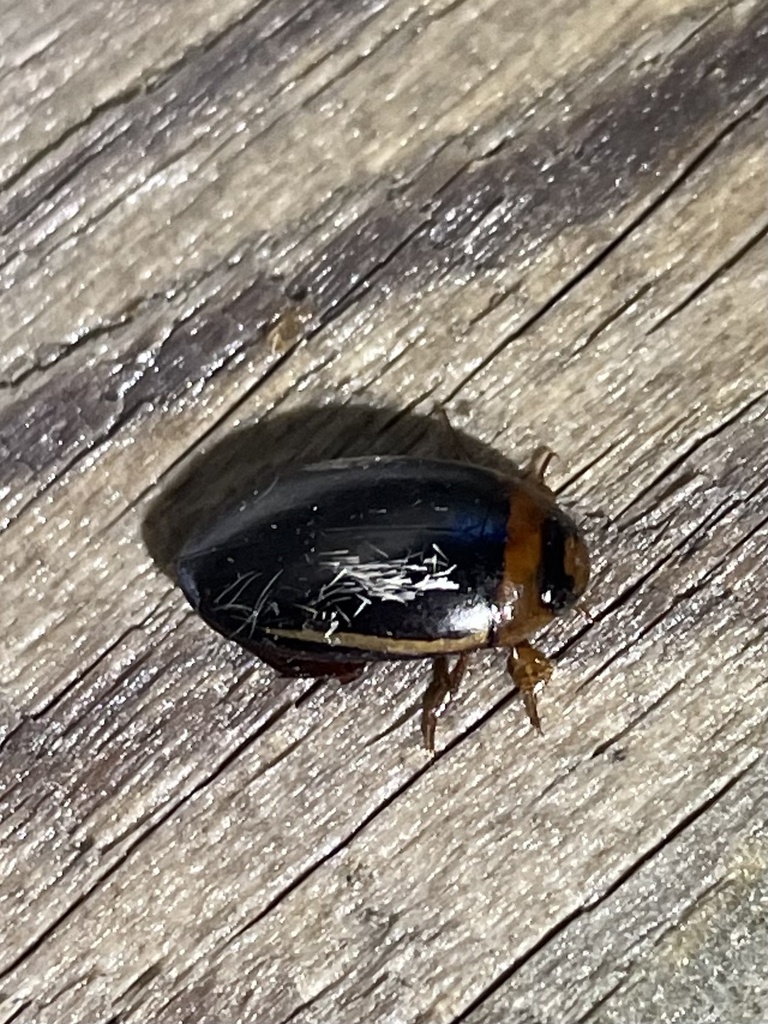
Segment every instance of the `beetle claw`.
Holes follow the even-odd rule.
[[[543,735],[543,729],[542,729],[537,707],[537,700],[534,688],[525,686],[521,688],[524,706],[532,727],[541,735]]]
[[[437,716],[434,710],[425,708],[422,710],[421,725],[421,730],[423,739],[424,747],[429,754],[434,756],[435,752],[434,740],[437,721]]]

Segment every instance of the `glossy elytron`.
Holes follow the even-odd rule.
[[[509,649],[509,672],[521,690],[532,725],[539,726],[534,689],[551,674],[551,664],[527,642],[530,636],[561,612],[573,606],[585,590],[589,574],[588,552],[575,522],[558,507],[542,476],[548,458],[534,460],[526,472],[506,478],[486,468],[460,462],[399,457],[340,460],[306,466],[286,473],[185,548],[178,562],[178,578],[187,599],[209,625],[287,675],[355,677],[368,662],[386,659],[433,658],[433,679],[424,697],[422,727],[426,748],[433,750],[436,716],[464,672],[469,651],[493,646]],[[447,655],[459,655],[450,671]]]

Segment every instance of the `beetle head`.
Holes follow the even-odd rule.
[[[541,554],[538,576],[539,599],[542,605],[556,615],[572,608],[585,592],[589,578],[589,560],[586,545],[575,523],[564,515],[551,515],[543,520],[541,535]]]

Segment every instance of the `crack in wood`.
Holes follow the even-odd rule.
[[[47,717],[93,672],[119,647],[134,633],[140,632],[162,605],[162,601],[143,619],[127,627],[113,640],[90,662],[81,668],[69,682],[38,709],[23,713],[14,727],[0,737],[0,756],[8,742],[14,739],[18,732],[28,724],[41,721]],[[134,666],[141,662],[137,661]]]
[[[759,759],[756,758],[730,777],[710,796],[681,819],[657,842],[650,847],[627,868],[623,871],[596,897],[572,911],[554,926],[535,944],[503,971],[468,1006],[452,1019],[451,1024],[462,1024],[493,995],[513,978],[519,971],[556,938],[567,931],[568,927],[581,917],[595,910],[608,900],[644,866],[675,840],[682,835],[716,804],[725,798],[735,785],[748,775]]]
[[[716,136],[700,149],[672,179],[662,192],[656,196],[607,244],[592,258],[588,261],[514,330],[507,335],[449,393],[445,401],[450,401],[457,397],[467,384],[491,363],[511,344],[523,337],[546,316],[604,264],[610,256],[669,201],[676,193],[702,166],[725,140],[745,122],[763,108],[768,99],[768,95],[761,95],[756,102],[725,125]],[[736,256],[740,259],[752,246],[748,246]],[[753,241],[758,242],[768,229],[763,229],[762,234]]]
[[[647,332],[648,336],[652,335],[668,323],[688,306],[699,298],[721,277],[738,264],[740,260],[762,241],[768,234],[768,222],[759,228],[737,251],[727,258],[701,282],[697,285],[674,307],[659,318]]]
[[[9,976],[40,949],[56,932],[66,922],[97,893],[112,876],[122,868],[141,846],[197,794],[209,786],[287,712],[291,709],[293,703],[287,702],[276,710],[256,730],[233,749],[220,763],[212,774],[208,775],[157,815],[149,828],[142,832],[102,873],[97,875],[85,889],[13,959],[0,969],[0,981]],[[107,852],[110,845],[103,847]]]
[[[635,516],[627,519],[627,513],[641,503],[670,476],[683,467],[705,445],[725,432],[767,400],[768,391],[763,391],[750,399],[713,427],[696,439],[683,451],[672,459],[626,504],[615,514],[615,521],[620,524],[620,529],[632,528],[646,514],[643,510]]]
[[[621,972],[621,976],[617,982],[612,986],[581,1016],[573,1024],[588,1024],[589,1020],[594,1018],[598,1011],[610,1001],[614,995],[623,989],[632,974],[634,965],[631,960]]]

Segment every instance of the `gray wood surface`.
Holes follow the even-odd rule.
[[[0,6],[0,525],[0,1021],[460,1024],[768,1020],[767,654],[768,412],[766,133],[768,5],[764,2],[505,0],[169,0],[106,5],[6,0]],[[378,665],[354,685],[287,682],[208,630],[187,608],[167,569],[183,535],[272,464],[359,452],[442,452],[449,440],[431,410],[441,402],[477,459],[522,461],[542,442],[557,451],[553,483],[585,524],[596,565],[588,600],[595,622],[559,621],[541,639],[558,668],[540,703],[545,736],[531,733],[499,652],[479,655],[440,725],[436,758],[424,755],[416,722],[427,665]]]

